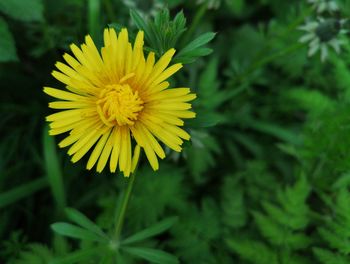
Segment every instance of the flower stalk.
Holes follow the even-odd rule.
[[[125,218],[126,211],[130,198],[134,183],[135,179],[135,173],[132,173],[129,178],[127,186],[122,198],[121,206],[117,216],[115,230],[115,237],[118,242],[119,242],[121,233]]]

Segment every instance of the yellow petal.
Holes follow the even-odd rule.
[[[128,133],[126,129],[123,126],[120,130],[121,138],[120,146],[120,150],[119,165],[120,171],[124,171],[125,170],[127,165],[127,161],[128,157],[127,158],[128,152],[129,152],[127,148],[128,144],[127,142],[128,138],[130,141],[130,137],[128,137]]]
[[[161,159],[165,158],[165,154],[164,151],[158,142],[153,136],[147,128],[141,124],[140,123],[140,128],[145,136],[146,136],[149,143],[152,148],[157,154]]]
[[[195,118],[196,117],[196,113],[195,113],[191,111],[186,111],[170,110],[162,110],[161,113],[168,115],[172,115],[177,117],[187,119],[191,118]]]
[[[86,59],[84,54],[81,49],[74,44],[71,44],[70,47],[74,55],[82,65],[83,65],[90,69],[94,69],[93,68],[87,59]]]
[[[114,129],[109,137],[107,142],[99,158],[97,166],[97,172],[102,172],[102,171],[106,165],[109,157],[111,153],[113,146],[112,144],[114,139],[114,133],[115,129]]]
[[[80,136],[79,140],[74,143],[70,148],[68,151],[68,155],[72,155],[78,151],[82,148],[97,134],[102,134],[106,133],[106,129],[101,129],[101,126],[98,126],[94,125],[89,127],[86,129],[82,130],[83,132],[72,134],[70,135],[75,138],[76,134],[84,134],[84,131],[86,136],[85,137],[81,136]],[[63,144],[62,142],[59,144]]]
[[[70,116],[66,118],[58,120],[55,121],[50,124],[50,128],[54,129],[55,128],[65,127],[65,126],[76,123],[82,119],[83,118],[79,115],[73,115],[75,116]]]
[[[165,124],[164,123],[160,125],[167,131],[177,136],[186,140],[188,140],[190,139],[190,135],[184,130],[176,126]]]
[[[155,136],[169,147],[178,152],[182,151],[180,146],[183,142],[180,138],[176,136],[169,133],[163,129],[159,126],[147,120],[141,120],[141,121]]]
[[[74,164],[75,163],[81,159],[92,147],[97,141],[101,136],[102,134],[102,132],[97,130],[96,132],[95,130],[91,138],[87,141],[85,145],[84,145],[72,156],[71,160]]]
[[[163,90],[158,84],[150,89],[150,92],[153,93],[149,96],[150,100],[158,100],[177,97],[186,95],[190,93],[190,88],[179,88],[165,89],[167,88],[166,86]]]
[[[158,160],[156,156],[154,151],[153,150],[150,146],[150,145],[147,144],[143,147],[148,160],[153,170],[155,171],[159,169],[159,165]]]
[[[187,110],[192,108],[190,107],[192,107],[190,103],[174,102],[167,103],[167,102],[160,101],[162,102],[151,102],[146,106],[150,109],[165,110]]]
[[[74,101],[81,100],[87,100],[84,97],[73,93],[68,92],[53,88],[49,87],[44,87],[44,92],[49,95],[58,99]]]
[[[116,170],[119,158],[121,141],[121,137],[120,128],[116,128],[114,132],[114,140],[112,152],[110,160],[110,170],[113,174]]]
[[[174,74],[183,67],[183,65],[179,63],[171,66],[162,72],[152,83],[154,84],[158,84],[162,82],[167,79]]]
[[[174,125],[178,126],[182,126],[184,125],[184,121],[177,117],[173,115],[168,114],[164,114],[164,113],[157,111],[153,111],[155,112],[150,112],[149,115],[151,115],[157,118],[163,122],[165,122]]]
[[[133,173],[135,170],[137,166],[139,160],[140,154],[140,146],[138,145],[136,145],[134,150],[134,154],[132,159],[132,163],[131,172]]]
[[[78,109],[74,109],[76,110],[68,110],[57,112],[59,113],[52,114],[46,117],[46,121],[54,121],[62,119],[65,119],[74,116],[80,116],[82,114],[82,110]]]
[[[63,56],[64,60],[74,69],[76,70],[80,65],[81,67],[81,64],[73,57],[67,53],[66,52]]]
[[[54,101],[56,102],[51,102],[49,103],[49,107],[53,109],[68,109],[85,108],[89,108],[91,105],[91,103],[87,102],[80,102],[62,101]]]
[[[54,77],[59,81],[67,85],[71,85],[70,78],[69,76],[68,78],[68,76],[57,71],[52,71],[52,73],[51,73],[53,77]]]
[[[163,72],[169,64],[172,58],[175,53],[175,49],[171,48],[173,49],[169,49],[158,61],[155,65],[152,72],[152,78],[157,78],[159,74]]]
[[[86,167],[89,170],[94,166],[101,153],[102,150],[105,145],[106,142],[110,134],[110,131],[109,131],[103,135],[96,145],[92,153],[91,154]]]

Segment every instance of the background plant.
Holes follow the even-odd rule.
[[[135,33],[139,27],[149,31],[146,41],[147,49],[156,51],[159,56],[171,45],[177,49],[177,60],[186,63],[184,71],[172,82],[193,88],[199,97],[194,106],[199,118],[188,124],[192,139],[181,156],[171,153],[156,174],[141,163],[125,224],[124,238],[129,244],[118,254],[124,263],[170,263],[178,260],[182,263],[313,263],[349,263],[349,228],[350,140],[349,133],[350,99],[349,46],[348,35],[344,35],[341,55],[329,51],[327,60],[322,64],[318,56],[308,57],[308,45],[297,42],[303,34],[298,27],[318,16],[317,9],[306,1],[255,0],[189,1],[102,1],[0,0],[0,79],[2,84],[0,132],[0,263],[89,263],[111,263],[109,252],[115,248],[106,241],[115,210],[125,181],[120,175],[98,174],[84,170],[83,165],[72,165],[63,151],[56,149],[53,139],[45,136],[44,117],[47,113],[47,99],[42,93],[42,86],[53,82],[50,73],[54,64],[67,49],[71,42],[80,43],[88,31],[97,39],[106,25],[118,28],[126,26]],[[329,18],[341,19],[349,17],[350,0],[337,1],[338,11],[324,13]]]

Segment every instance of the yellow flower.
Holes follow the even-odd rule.
[[[62,133],[69,132],[68,136],[59,143],[60,148],[70,146],[68,153],[73,163],[81,159],[89,150],[93,149],[87,163],[87,169],[91,169],[97,162],[96,169],[100,173],[109,161],[110,172],[115,172],[117,167],[127,176],[134,170],[138,161],[141,147],[143,149],[152,168],[156,171],[159,166],[157,156],[162,159],[166,156],[157,139],[175,151],[180,152],[183,140],[190,140],[190,135],[179,126],[185,125],[182,119],[195,117],[195,113],[190,111],[191,107],[190,101],[197,97],[191,93],[189,88],[169,88],[169,84],[166,80],[181,68],[182,64],[178,63],[168,67],[176,50],[170,49],[156,62],[154,53],[150,52],[146,59],[143,52],[144,36],[142,31],[138,32],[134,45],[129,42],[127,29],[122,29],[118,36],[113,29],[104,29],[104,45],[100,54],[90,36],[86,36],[85,42],[80,48],[73,44],[70,47],[74,55],[64,54],[65,63],[57,62],[56,66],[59,71],[53,71],[52,75],[58,80],[66,85],[67,91],[49,87],[44,87],[44,93],[60,100],[49,103],[49,107],[60,111],[46,117],[50,124],[50,135],[57,135]]]

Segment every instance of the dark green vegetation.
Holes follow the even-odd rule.
[[[193,1],[173,0],[165,1],[170,10],[170,21],[167,12],[159,13],[164,1],[70,0],[0,0],[0,81],[1,85],[0,112],[0,263],[20,264],[66,263],[192,263],[204,264],[225,263],[260,264],[350,264],[350,44],[344,34],[345,43],[339,55],[329,49],[327,61],[320,63],[319,54],[309,58],[307,45],[297,41],[305,33],[297,29],[309,18],[315,19],[317,13],[306,1],[254,0]],[[180,155],[170,152],[166,160],[160,162],[160,171],[153,172],[143,156],[136,178],[122,233],[122,245],[111,243],[108,236],[113,233],[116,212],[128,179],[105,172],[101,174],[85,170],[86,159],[72,165],[65,150],[57,149],[56,142],[62,137],[52,138],[47,135],[44,118],[50,111],[47,106],[49,98],[41,91],[44,85],[64,87],[55,82],[50,72],[72,42],[81,43],[85,34],[91,33],[94,39],[101,41],[103,27],[108,25],[118,28],[125,26],[134,33],[147,22],[138,16],[139,12],[151,18],[147,28],[151,32],[146,41],[147,49],[155,50],[159,55],[174,45],[178,51],[176,60],[187,64],[172,82],[180,86],[190,87],[199,95],[193,106],[199,118],[187,123],[192,140]],[[350,0],[339,1],[340,12],[323,14],[327,19],[350,18]],[[186,31],[182,14],[175,16],[182,9],[187,20]],[[321,34],[338,34],[338,29],[332,31]],[[216,37],[207,45],[214,35],[206,32],[217,32]],[[113,262],[117,251],[119,260]]]

